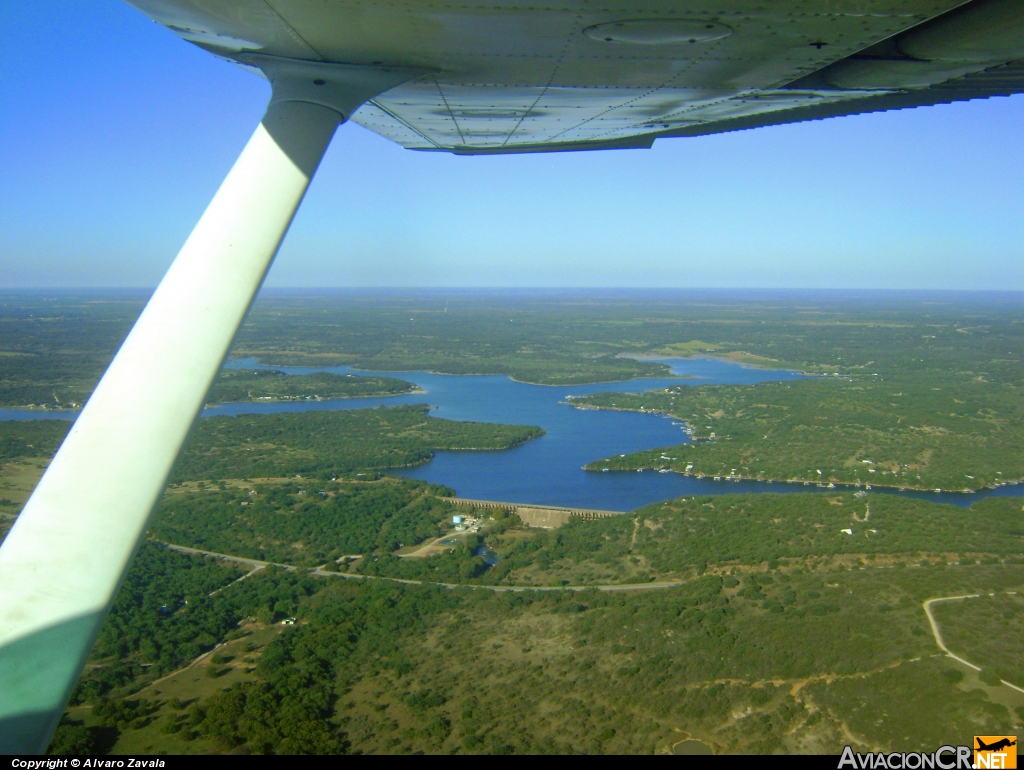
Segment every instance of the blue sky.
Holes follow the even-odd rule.
[[[1024,289],[1024,97],[832,120],[703,138],[657,141],[653,150],[474,158],[406,151],[352,123],[340,128],[267,281],[272,286],[582,286]],[[156,285],[259,120],[270,90],[266,83],[185,43],[126,4],[112,0],[0,2],[0,287]]]

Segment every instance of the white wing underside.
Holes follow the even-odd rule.
[[[406,148],[423,150],[492,151],[572,149],[584,144],[600,145],[649,146],[658,132],[673,128],[695,128],[725,119],[765,115],[789,108],[850,100],[849,94],[840,97],[823,94],[751,94],[746,96],[696,100],[685,91],[666,86],[655,89],[621,88],[583,89],[551,87],[491,89],[431,82],[408,84],[361,107],[352,120]]]
[[[425,68],[435,73],[399,87],[363,106],[352,119],[409,149],[483,153],[649,146],[656,138],[702,134],[840,115],[1024,92],[1024,68],[1014,63],[1024,58],[1024,4],[1016,0],[724,0],[620,1],[608,5],[579,0],[540,5],[518,5],[500,0],[444,4],[414,0],[132,0],[135,5],[188,40],[231,61],[252,52],[313,61]]]
[[[773,3],[768,11],[756,3],[664,3],[623,3],[620,8],[598,10],[583,2],[574,10],[531,9],[539,20],[497,12],[450,13],[434,20],[440,28],[456,32],[458,48],[448,48],[438,75],[399,87],[363,107],[354,118],[359,123],[409,148],[492,151],[610,143],[649,145],[658,131],[704,125],[729,118],[762,114],[797,106],[876,95],[811,91],[789,92],[775,89],[829,64],[838,55],[850,54],[950,6],[950,2],[920,2],[916,18],[890,4],[889,12],[870,16],[793,13],[799,3]],[[648,44],[595,40],[584,31],[616,20],[669,19],[690,15],[726,26],[731,34],[711,41]],[[827,37],[843,43],[812,46]],[[472,34],[480,29],[490,29],[483,39]]]

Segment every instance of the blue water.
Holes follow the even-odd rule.
[[[674,376],[581,386],[555,387],[518,383],[505,376],[457,376],[405,371],[394,375],[414,383],[427,393],[393,397],[282,404],[234,404],[208,409],[203,414],[228,414],[315,409],[360,408],[382,404],[428,404],[435,407],[431,414],[445,419],[537,425],[545,429],[545,435],[513,449],[492,452],[440,451],[430,463],[410,469],[398,469],[390,473],[451,486],[461,497],[627,511],[641,505],[681,495],[760,490],[765,486],[755,482],[723,484],[657,472],[599,473],[582,471],[582,466],[603,457],[688,442],[682,424],[667,417],[629,412],[580,410],[563,403],[567,396],[579,396],[603,391],[638,392],[681,384],[725,384],[801,379],[800,373],[757,369],[713,359],[665,359]],[[346,366],[320,369],[275,367],[296,375],[322,370],[342,374],[361,373]],[[255,360],[231,361],[233,367],[252,368]]]
[[[487,566],[489,567],[493,566],[499,562],[500,558],[495,551],[492,550],[485,545],[481,545],[476,551],[476,555],[483,557]]]
[[[581,466],[604,457],[689,442],[682,424],[670,418],[651,414],[576,409],[564,403],[567,396],[580,396],[598,392],[639,392],[676,385],[741,384],[802,379],[801,373],[758,369],[714,358],[662,359],[675,376],[582,386],[554,387],[516,383],[506,376],[456,376],[417,371],[394,374],[417,385],[425,393],[379,398],[341,399],[307,402],[229,404],[204,409],[203,416],[355,409],[384,405],[430,404],[436,417],[459,420],[538,425],[547,433],[521,446],[503,451],[441,451],[426,465],[391,473],[450,486],[462,497],[613,510],[630,510],[649,503],[680,496],[751,492],[819,492],[823,489],[813,485],[699,479],[674,473],[642,472],[584,472]],[[986,496],[1024,496],[1024,484],[969,494],[958,493],[906,492],[876,488],[880,492],[967,506]],[[229,361],[228,368],[275,368],[294,375],[322,371],[344,374],[367,374],[345,366],[321,368],[261,367],[252,358]],[[75,412],[32,412],[0,409],[0,419],[74,419]]]
[[[78,410],[70,411],[46,410],[28,410],[0,408],[0,420],[7,421],[44,420],[75,420],[79,414]]]

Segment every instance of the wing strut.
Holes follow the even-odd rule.
[[[267,112],[115,357],[0,549],[0,754],[44,752],[141,539],[185,438],[263,280],[337,126],[368,99],[424,73],[416,70],[303,62],[253,55],[248,62],[262,69],[274,85]]]

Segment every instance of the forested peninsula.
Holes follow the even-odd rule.
[[[545,433],[540,427],[454,421],[431,417],[426,404],[368,409],[211,417],[198,421],[172,474],[172,481],[280,477],[314,475],[325,479],[359,470],[377,470],[421,464],[431,459],[435,450],[498,450],[516,446]]]
[[[664,413],[688,423],[694,442],[599,460],[587,465],[587,470],[667,469],[693,476],[832,484],[885,486],[909,489],[975,490],[1024,480],[1024,406],[1018,385],[950,377],[936,378],[855,374],[845,378],[828,377],[737,386],[680,386],[640,394],[600,393],[570,400],[575,407]]]
[[[421,392],[414,384],[397,378],[321,372],[298,375],[289,375],[282,371],[270,369],[226,369],[220,372],[207,396],[207,404],[263,401],[317,401],[329,399],[375,397],[389,396]]]

